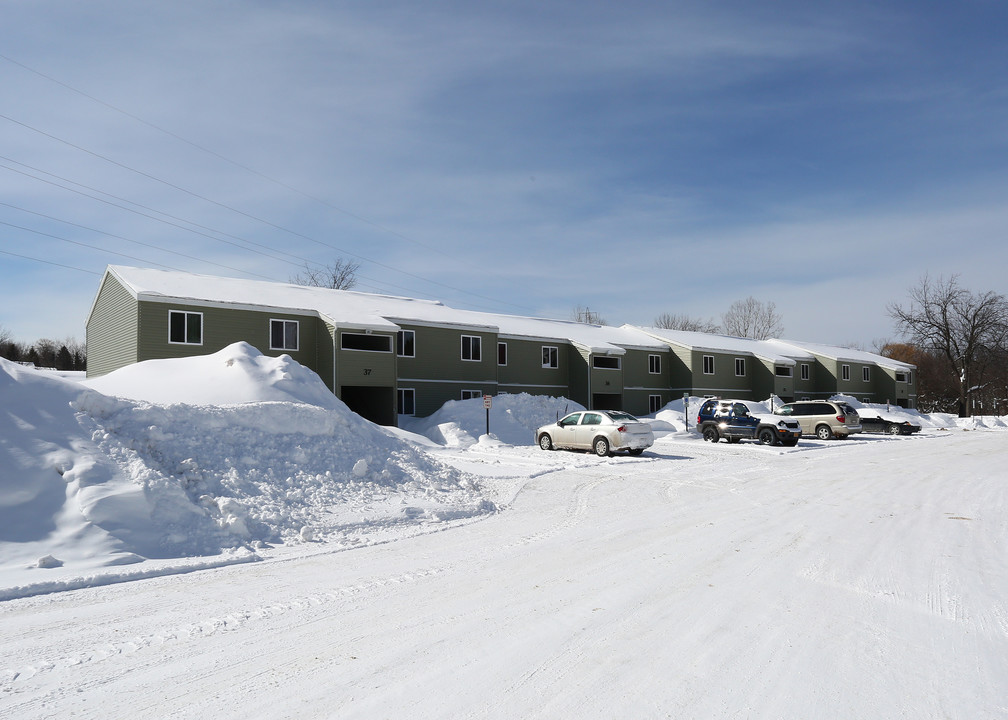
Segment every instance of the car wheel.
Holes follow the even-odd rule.
[[[828,425],[821,425],[816,428],[816,433],[817,437],[821,440],[828,440],[833,437],[833,433],[831,429]]]
[[[539,438],[539,445],[541,449],[545,451],[549,451],[553,449],[551,437],[547,433],[543,433]]]
[[[887,432],[891,435],[901,435],[901,429],[899,425],[895,424],[892,424],[887,427]]]
[[[715,427],[709,426],[703,429],[703,439],[708,442],[715,443],[719,442],[720,436],[718,431]]]
[[[634,456],[638,456],[642,454],[644,450],[645,449],[639,448],[641,449],[632,449],[628,451],[630,455]]]
[[[776,444],[776,435],[772,429],[768,428],[763,428],[758,435],[758,439],[761,444],[768,445],[772,445]]]
[[[610,449],[608,441],[603,437],[598,437],[594,442],[593,447],[595,454],[601,457],[605,457],[609,455]]]

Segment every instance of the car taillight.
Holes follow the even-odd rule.
[[[626,432],[626,426],[624,425],[622,425],[617,428],[617,432],[622,433]]]
[[[845,416],[841,415],[840,414],[837,418],[838,422],[843,423],[845,423],[846,419]]]

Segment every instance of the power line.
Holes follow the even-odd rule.
[[[418,280],[493,302],[509,305],[513,307],[522,307],[512,303],[508,303],[460,288],[426,278],[391,266],[290,229],[212,199],[140,170],[136,169],[35,127],[4,114],[0,113],[0,118],[55,141],[104,161],[110,164],[161,184],[195,198],[281,231],[337,251],[380,267],[412,277]]]
[[[35,262],[47,264],[78,271],[98,276],[101,276],[103,273],[85,269],[79,267],[62,264],[47,260],[32,257],[0,249],[0,254],[11,256]]]
[[[452,259],[458,259],[456,255],[451,254],[384,226],[361,215],[354,213],[237,161],[145,119],[83,91],[58,79],[22,63],[0,52],[0,58],[27,71],[106,108],[133,120],[141,124],[231,165],[277,185],[356,220],[399,238]]]

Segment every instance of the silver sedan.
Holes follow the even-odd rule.
[[[620,450],[637,456],[654,443],[654,435],[650,424],[622,411],[577,411],[569,414],[554,423],[536,429],[535,439],[541,450],[563,449],[592,450],[602,458]]]

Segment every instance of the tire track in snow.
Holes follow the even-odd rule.
[[[223,633],[234,632],[291,612],[331,606],[359,595],[390,587],[412,583],[455,570],[461,564],[472,565],[474,558],[470,557],[462,560],[410,571],[399,575],[381,577],[316,594],[300,596],[281,602],[271,602],[256,606],[236,608],[229,612],[219,613],[198,620],[108,643],[16,667],[6,667],[0,674],[0,697],[20,692],[34,679],[43,675],[104,661],[110,658],[138,653],[170,643],[210,637]],[[483,548],[478,554],[479,564],[484,565],[493,558],[512,549],[540,543],[567,530],[581,522],[588,511],[591,493],[601,484],[620,478],[608,473],[602,474],[592,473],[589,479],[575,485],[561,520],[540,531],[523,535],[502,544]],[[114,634],[115,619],[110,618],[99,625],[102,635]],[[154,616],[169,606],[166,600],[148,609]],[[297,562],[297,558],[276,560],[276,562]],[[78,624],[78,618],[68,624]],[[581,468],[574,468],[575,472],[581,473]]]

